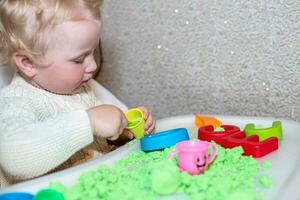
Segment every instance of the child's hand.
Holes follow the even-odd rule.
[[[87,111],[91,124],[93,132],[95,135],[106,138],[110,140],[116,140],[123,131],[127,124],[127,121],[125,116],[123,112],[118,108],[114,106],[110,105],[101,105],[88,109]]]
[[[132,140],[134,138],[132,133],[129,130],[125,129],[124,129],[122,134],[121,134],[117,140],[111,141],[109,140],[107,141],[108,143],[109,144],[117,146],[121,146]]]
[[[147,135],[153,133],[155,130],[155,126],[156,122],[151,113],[146,107],[142,106],[138,107],[138,109],[139,109],[143,112],[145,123],[145,135]]]

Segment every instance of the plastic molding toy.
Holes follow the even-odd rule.
[[[214,128],[219,127],[222,125],[222,122],[215,118],[210,116],[206,116],[197,114],[195,116],[195,126],[199,128],[203,126],[205,126],[212,125]]]
[[[261,141],[265,140],[271,137],[277,137],[278,139],[282,139],[282,129],[281,122],[279,121],[275,121],[272,123],[272,127],[266,128],[255,128],[254,124],[247,124],[244,129],[244,131],[247,136],[254,135],[258,135],[260,141]]]
[[[42,189],[44,190],[40,190],[37,194],[33,194],[22,192],[13,192],[0,195],[0,200],[65,200],[63,194],[55,190],[49,189]]]
[[[140,140],[141,149],[144,151],[151,151],[163,149],[174,145],[182,141],[189,140],[189,137],[188,132],[186,128],[179,128],[175,129],[172,129],[156,133],[148,135],[147,135]]]
[[[225,130],[222,132],[215,132],[213,126],[205,126],[198,129],[198,138],[201,140],[210,141],[214,141],[218,144],[225,148],[232,148],[238,146],[242,146],[244,153],[243,155],[252,156],[255,158],[258,158],[263,156],[278,149],[279,144],[278,137],[271,137],[275,134],[271,132],[264,133],[263,131],[260,133],[263,134],[265,139],[260,141],[258,135],[254,135],[254,131],[252,135],[248,136],[242,131],[241,131],[239,127],[231,125],[222,125],[221,127]],[[249,130],[255,130],[251,129],[251,125]],[[257,129],[259,130],[265,130],[263,129]],[[268,130],[270,129],[265,129]]]

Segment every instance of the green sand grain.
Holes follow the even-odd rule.
[[[272,168],[272,163],[270,162],[271,161],[265,160],[262,165],[264,167],[262,168],[268,169]]]

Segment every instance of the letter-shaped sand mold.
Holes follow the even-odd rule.
[[[271,137],[277,137],[278,139],[282,139],[282,129],[281,122],[279,121],[275,121],[272,123],[272,127],[266,128],[255,128],[254,124],[247,124],[244,129],[244,131],[247,136],[254,135],[258,135],[259,139],[259,141],[262,141],[267,139]]]
[[[229,125],[223,125],[220,127],[224,128],[224,132],[215,132],[213,126],[205,126],[198,129],[198,138],[201,140],[209,141],[213,140],[218,144],[225,148],[233,148],[237,146],[242,146],[244,153],[243,155],[252,156],[255,158],[258,158],[263,156],[278,149],[279,143],[277,137],[270,137],[263,141],[259,141],[258,135],[252,135],[247,137],[244,132],[240,130],[237,126]]]

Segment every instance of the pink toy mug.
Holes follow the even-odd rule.
[[[186,140],[188,141],[183,141],[176,144],[176,149],[173,150],[169,152],[168,159],[169,160],[173,158],[174,154],[178,153],[178,163],[180,171],[185,171],[189,173],[191,175],[197,175],[204,172],[209,164],[213,161],[217,153],[217,149],[215,145],[205,141],[197,140]],[[210,146],[213,150],[213,151],[211,155],[209,155],[209,150]]]

